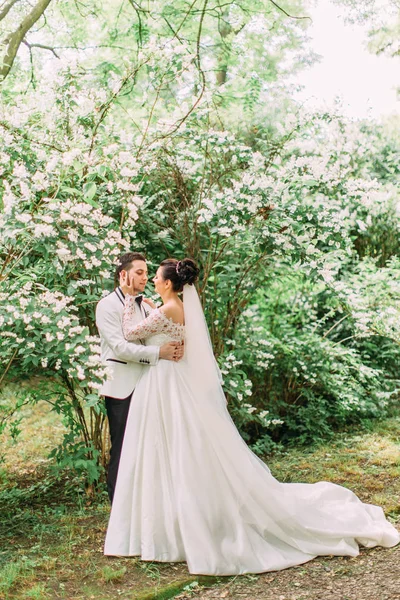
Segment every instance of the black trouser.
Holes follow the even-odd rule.
[[[115,488],[123,441],[131,397],[132,394],[123,400],[105,396],[105,404],[108,418],[111,441],[110,458],[107,475],[107,488],[110,501],[112,504]]]

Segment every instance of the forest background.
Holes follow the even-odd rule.
[[[217,0],[136,1],[8,0],[0,5],[0,25],[2,37],[0,131],[1,208],[0,219],[1,381],[0,434],[17,438],[23,426],[23,407],[45,400],[63,420],[64,440],[50,451],[59,467],[80,474],[88,490],[102,477],[108,449],[104,407],[97,391],[107,373],[100,359],[94,316],[96,302],[113,288],[113,272],[118,255],[130,249],[146,253],[151,273],[162,258],[192,256],[202,268],[199,289],[233,418],[250,447],[262,456],[281,443],[308,443],[326,438],[342,427],[387,415],[396,408],[399,396],[400,320],[399,202],[400,140],[398,115],[380,121],[347,119],[338,109],[312,110],[295,102],[291,76],[317,59],[307,46],[307,0],[221,2]],[[369,22],[371,51],[399,54],[399,15],[396,1],[383,14],[378,1],[345,2],[349,16]]]

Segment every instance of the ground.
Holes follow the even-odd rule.
[[[202,578],[190,576],[185,564],[160,564],[143,562],[138,559],[106,558],[102,553],[109,508],[104,492],[92,498],[76,493],[74,477],[56,476],[46,455],[62,435],[63,425],[45,402],[32,407],[25,407],[19,440],[15,443],[10,440],[3,440],[1,452],[4,458],[0,471],[0,598],[7,600],[39,599],[95,600],[144,600],[157,599],[202,600],[218,598],[253,600],[400,600],[400,548],[363,550],[358,558],[322,557],[299,567],[272,573],[225,578]],[[317,447],[288,449],[266,458],[273,474],[282,481],[312,482],[326,480],[347,486],[357,493],[363,501],[381,505],[391,520],[400,530],[400,418],[393,418],[375,422],[367,429],[337,434],[334,440]]]

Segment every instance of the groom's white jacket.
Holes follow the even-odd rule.
[[[122,321],[124,305],[124,296],[120,288],[116,288],[114,291],[98,302],[96,309],[96,324],[100,334],[102,361],[112,370],[112,378],[105,382],[100,390],[100,394],[119,399],[127,398],[133,391],[142,372],[145,367],[157,364],[159,357],[159,347],[142,345],[140,340],[129,342],[124,338]],[[147,308],[137,306],[135,313],[135,321],[139,322],[146,317]]]

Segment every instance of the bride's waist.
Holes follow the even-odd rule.
[[[157,334],[150,337],[146,339],[145,344],[147,346],[161,346],[169,342],[180,342],[184,340],[182,339],[178,339],[179,336],[173,337],[171,335],[165,334],[161,333],[163,334]]]

